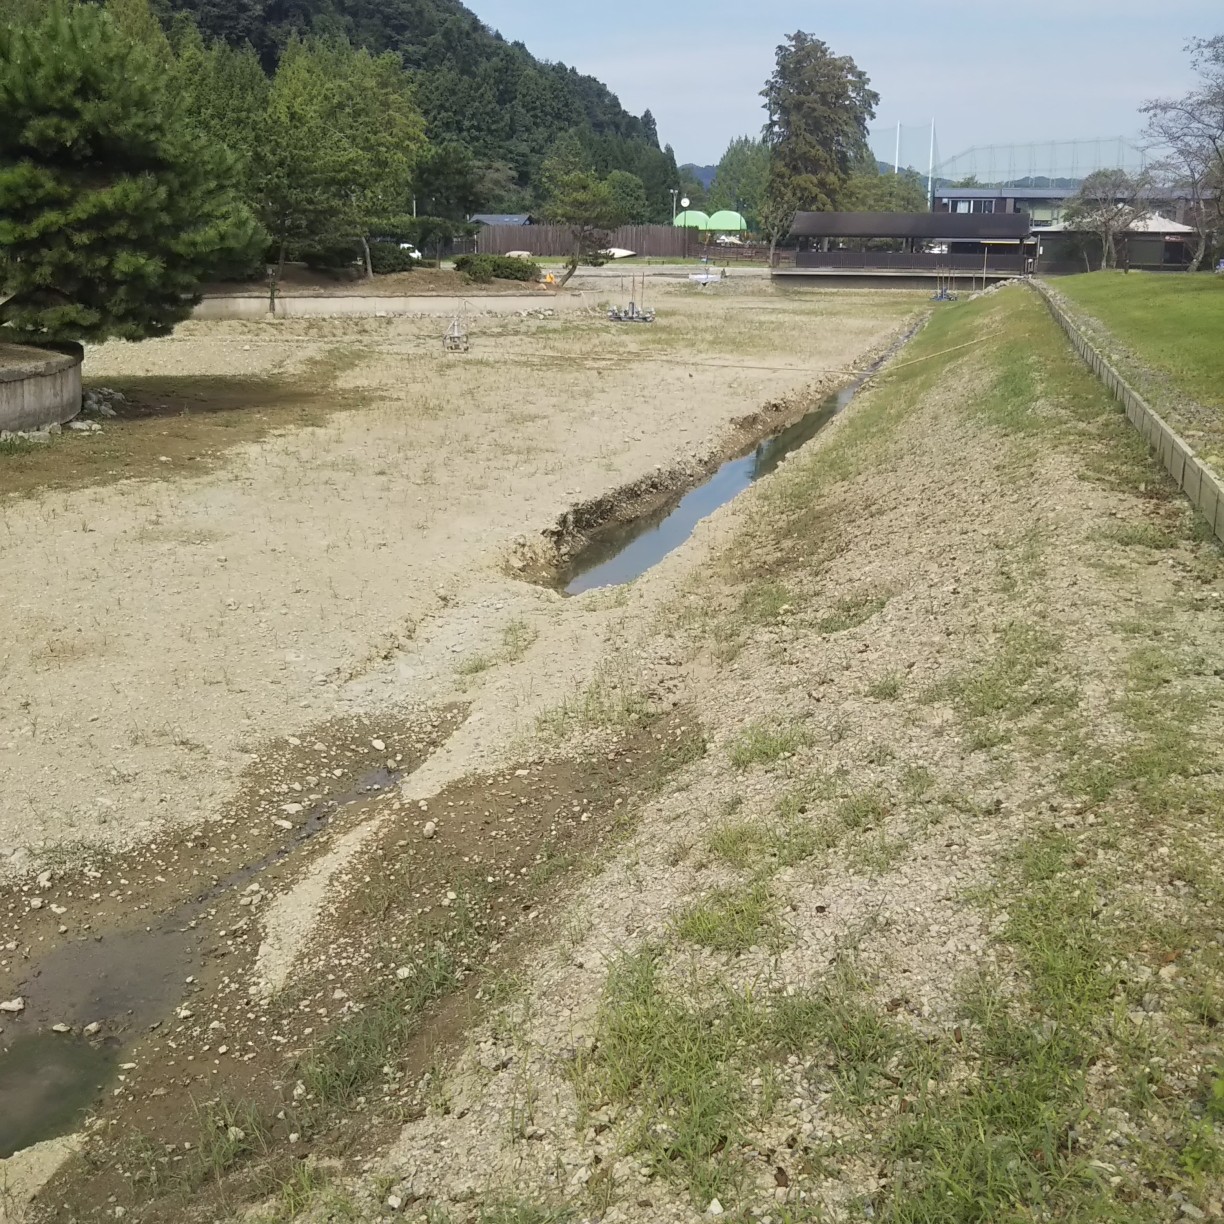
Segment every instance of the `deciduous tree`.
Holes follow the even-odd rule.
[[[625,171],[615,170],[608,175],[605,181],[613,201],[614,210],[619,219],[618,224],[642,224],[647,220],[649,208],[644,185],[638,177]]]
[[[1212,238],[1224,228],[1224,36],[1195,40],[1189,48],[1199,80],[1197,87],[1180,98],[1151,99],[1140,109],[1147,117],[1147,134],[1153,145],[1166,154],[1163,166],[1171,184],[1186,192],[1198,238],[1190,269],[1197,269],[1205,257]]]
[[[453,143],[434,146],[424,151],[417,165],[412,185],[420,208],[432,215],[458,221],[464,220],[482,204],[482,179],[480,169],[469,151],[461,145]]]
[[[259,217],[269,235],[280,273],[289,258],[294,258],[309,247],[325,247],[356,238],[350,185],[358,170],[358,154],[335,123],[336,84],[329,75],[329,58],[319,45],[295,39],[285,49],[270,90],[260,146],[253,169],[253,186]]]
[[[578,139],[572,135],[561,138],[542,170],[547,194],[544,214],[551,221],[568,227],[572,233],[573,247],[561,285],[566,284],[582,263],[598,263],[607,247],[609,231],[624,223],[623,205],[612,185],[593,170]]]
[[[232,161],[223,149],[193,131],[158,54],[123,29],[113,15],[98,7],[53,0],[36,21],[0,25],[0,320],[12,334],[30,339],[99,341],[112,336],[135,340],[166,333],[191,313],[202,281],[253,262],[263,238],[232,184]]]
[[[929,206],[925,182],[914,171],[906,170],[896,173],[881,173],[872,161],[857,168],[843,186],[837,201],[839,208],[845,211],[922,213],[927,211]]]
[[[732,140],[720,161],[709,194],[709,205],[712,210],[732,209],[743,213],[752,228],[756,226],[762,201],[769,178],[770,166],[770,151],[763,141],[746,136]]]
[[[1104,269],[1115,266],[1117,258],[1117,237],[1131,227],[1137,219],[1145,213],[1149,197],[1150,177],[1146,174],[1133,175],[1122,169],[1097,171],[1087,176],[1076,194],[1067,201],[1064,217],[1068,227],[1092,234],[1100,241],[1102,253],[1100,267]]]

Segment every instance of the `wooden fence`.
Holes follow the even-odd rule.
[[[1202,514],[1218,538],[1224,542],[1224,486],[1213,470],[1198,459],[1193,450],[1146,402],[1100,352],[1074,322],[1055,298],[1049,287],[1036,280],[1029,281],[1041,295],[1053,316],[1068,336],[1076,350],[1124,407],[1128,418],[1155,453],[1176,484]]]
[[[558,258],[570,255],[574,240],[570,227],[554,225],[531,225],[527,226],[484,226],[478,232],[475,239],[476,251],[481,254],[505,255],[512,251],[526,251],[537,257]],[[693,258],[707,252],[696,231],[664,225],[623,226],[611,234],[607,246],[631,250],[640,256],[652,258]]]
[[[1023,275],[1027,269],[1024,255],[991,252],[986,255],[954,255],[916,252],[854,251],[837,250],[829,252],[799,251],[794,265],[800,269],[919,271],[970,275],[985,271],[989,275]]]

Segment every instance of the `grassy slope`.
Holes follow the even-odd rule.
[[[872,695],[910,707],[916,725],[933,705],[950,711],[966,770],[943,796],[931,771],[876,753],[895,776],[865,789],[860,776],[801,775],[765,821],[735,815],[711,830],[707,853],[743,874],[739,890],[721,887],[679,914],[674,939],[627,956],[610,971],[594,1062],[579,1080],[589,1102],[612,1101],[641,1112],[628,1147],[684,1188],[697,1212],[716,1194],[738,1220],[764,1208],[751,1156],[790,1093],[812,1091],[836,1121],[837,1140],[796,1149],[801,1177],[778,1218],[790,1222],[870,1217],[901,1224],[1036,1220],[1125,1221],[1219,1218],[1224,1162],[1224,1076],[1216,1028],[1224,1019],[1224,889],[1220,704],[1201,653],[1181,635],[1205,600],[1195,585],[1220,582],[1220,563],[1118,412],[1071,354],[1035,299],[1014,293],[941,313],[879,393],[867,399],[835,438],[766,487],[726,569],[737,598],[698,626],[714,653],[750,652],[763,627],[782,624],[798,648],[818,657],[827,620],[813,609],[804,646],[804,605],[819,602],[822,573],[852,532],[859,481],[895,461],[916,415],[949,411],[998,450],[1001,490],[1028,499],[1050,454],[1063,456],[1104,503],[1099,522],[1076,520],[1069,547],[1080,550],[1079,582],[1133,612],[1072,648],[1080,599],[1046,580],[1068,561],[1047,532],[1001,539],[983,564],[998,568],[1003,626],[971,628],[964,659],[942,683],[920,692],[887,675]],[[992,848],[986,887],[961,899],[967,910],[996,916],[988,953],[964,973],[946,1025],[916,1024],[881,998],[896,989],[857,971],[853,944],[824,981],[778,982],[763,970],[746,995],[732,984],[749,971],[728,961],[726,980],[684,981],[685,943],[749,958],[755,947],[778,947],[777,890],[801,893],[859,874],[887,878],[953,810],[994,838],[991,792],[1001,779],[1018,788],[1020,816]],[[802,728],[749,729],[730,746],[730,768],[775,767],[803,743]],[[1189,581],[1157,597],[1144,574],[1173,550]],[[825,1211],[856,1180],[867,1192]],[[784,870],[798,864],[812,875],[801,888]],[[809,1081],[784,1087],[798,1058]],[[1117,631],[1121,649],[1088,645]],[[985,788],[968,765],[986,761]],[[991,337],[967,359],[960,346]]]
[[[1177,388],[1207,407],[1224,408],[1224,280],[1213,276],[1180,276],[1163,274],[1103,272],[1060,279],[1056,286],[1081,309],[1097,318],[1143,362],[1167,375]]]

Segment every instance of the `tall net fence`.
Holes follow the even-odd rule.
[[[868,142],[883,168],[899,164],[902,170],[910,168],[925,178],[932,166],[937,185],[975,180],[982,185],[1073,185],[1096,170],[1121,168],[1133,172],[1146,168],[1154,156],[1132,137],[1121,136],[977,145],[946,157],[939,148],[938,127],[928,123],[872,127]]]
[[[869,134],[869,145],[883,169],[899,165],[901,170],[911,169],[926,179],[931,159],[932,125],[928,123],[872,127]],[[937,138],[935,148],[935,160],[939,155]]]

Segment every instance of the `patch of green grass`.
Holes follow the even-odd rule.
[[[751,624],[763,624],[775,621],[794,606],[795,596],[783,583],[772,581],[762,581],[750,584],[741,597],[739,607],[742,616]]]
[[[1177,539],[1159,524],[1147,523],[1114,524],[1098,529],[1092,533],[1094,538],[1129,548],[1143,548],[1156,550],[1172,548],[1178,543]]]
[[[728,821],[717,826],[708,837],[707,846],[712,855],[728,865],[744,870],[754,867],[769,853],[772,842],[771,830],[764,823],[745,821]]]
[[[0,456],[14,456],[28,454],[46,447],[48,443],[41,443],[24,436],[12,436],[10,437],[0,438]]]
[[[1224,355],[1217,339],[1224,330],[1224,291],[1216,278],[1208,276],[1169,276],[1160,274],[1105,272],[1059,279],[1058,289],[1078,307],[1099,320],[1145,364],[1165,375],[1175,386],[1206,407],[1224,408]]]
[[[695,722],[687,722],[682,725],[673,728],[668,735],[655,734],[657,749],[654,758],[654,766],[661,778],[665,778],[691,764],[704,758],[707,752],[708,742],[703,728]]]
[[[1207,813],[1216,810],[1224,793],[1219,774],[1219,750],[1215,741],[1200,728],[1210,706],[1192,684],[1200,665],[1169,650],[1145,643],[1136,647],[1125,660],[1123,692],[1113,702],[1129,731],[1121,741],[1101,744],[1085,738],[1076,743],[1064,779],[1070,790],[1100,803],[1125,793],[1138,810],[1150,816],[1172,812]]]
[[[507,625],[502,634],[503,656],[507,662],[519,662],[539,637],[538,630],[519,617]]]
[[[240,1163],[255,1157],[265,1156],[269,1151],[271,1127],[262,1110],[253,1103],[223,1099],[210,1107],[196,1106],[197,1137],[189,1156],[181,1168],[179,1176],[191,1190],[220,1180]]]
[[[740,953],[758,945],[777,942],[780,935],[776,901],[765,884],[758,882],[747,888],[733,888],[716,890],[683,911],[676,922],[676,932],[680,938],[716,951]]]
[[[904,683],[902,675],[897,672],[890,672],[870,684],[867,689],[867,695],[878,700],[895,700],[900,696]]]
[[[251,1224],[290,1224],[311,1213],[323,1211],[327,1221],[359,1220],[362,1212],[349,1196],[334,1185],[331,1172],[324,1166],[310,1159],[291,1159],[288,1170],[273,1166],[276,1178],[264,1188],[264,1196],[274,1200],[274,1207],[251,1218]]]
[[[713,830],[707,840],[707,848],[713,856],[728,865],[744,871],[772,872],[780,868],[791,867],[808,860],[836,845],[836,831],[804,814],[789,811],[778,821],[724,821]]]
[[[845,851],[847,859],[857,871],[874,878],[886,875],[909,851],[910,845],[906,840],[889,836],[881,830],[872,835],[861,837]]]
[[[840,600],[829,614],[819,620],[816,625],[817,632],[831,634],[859,627],[881,611],[888,603],[887,597],[876,595],[861,595]]]
[[[805,727],[795,724],[785,725],[766,723],[755,723],[746,727],[732,742],[730,750],[730,760],[735,769],[744,770],[753,766],[774,764],[783,757],[790,756],[810,742],[810,737]]]
[[[307,1090],[309,1104],[326,1112],[347,1107],[381,1081],[384,1067],[395,1062],[398,1052],[415,1031],[422,1011],[430,1003],[454,988],[458,981],[454,959],[448,950],[439,948],[412,963],[413,974],[393,987],[387,986],[377,999],[340,1021],[298,1067],[298,1076]]]
[[[566,699],[557,707],[541,715],[537,720],[537,730],[546,737],[558,740],[590,730],[625,730],[647,726],[654,722],[658,715],[627,665],[604,668],[579,695]]]
[[[468,656],[461,660],[457,668],[458,673],[463,676],[474,676],[492,668],[495,664],[495,660],[488,655],[477,655]]]
[[[934,786],[935,778],[932,772],[925,766],[908,765],[901,771],[900,782],[903,791],[908,798],[915,801],[919,800],[928,794]]]
[[[1057,670],[1063,644],[1056,635],[1035,625],[1011,621],[996,636],[993,653],[982,663],[936,687],[929,696],[948,701],[966,721],[971,748],[993,747],[1008,741],[1022,723],[1028,736],[1041,739],[1059,731],[1063,716],[1076,707],[1079,699],[1076,687]]]
[[[862,993],[845,970],[814,991],[777,995],[666,981],[657,951],[651,949],[615,961],[608,974],[591,1054],[574,1064],[574,1080],[582,1101],[633,1105],[635,1120],[625,1142],[657,1175],[685,1186],[695,1207],[703,1213],[714,1196],[730,1207],[747,1176],[742,1149],[777,1105],[777,1070],[792,1054],[810,1062],[809,1075],[825,1075],[830,1088],[848,1103],[876,1102],[893,1095],[899,1066],[930,1067],[926,1046],[864,1004]]]
[[[563,1224],[575,1218],[575,1209],[567,1206],[546,1206],[517,1199],[481,1206],[478,1217],[479,1224]]]
[[[857,830],[879,826],[888,818],[891,808],[889,797],[881,791],[871,791],[847,797],[838,803],[836,810],[837,819],[848,829]]]

